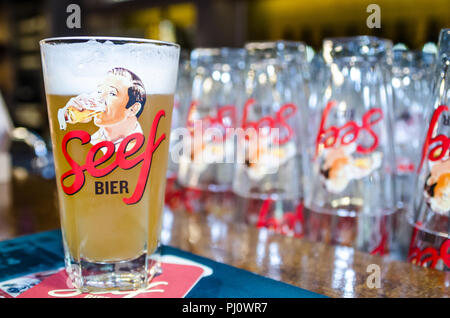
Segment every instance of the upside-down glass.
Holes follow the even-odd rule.
[[[40,42],[46,95],[56,173],[66,270],[74,285],[82,291],[99,291],[107,289],[131,289],[144,288],[159,269],[157,254],[162,217],[171,118],[178,66],[179,48],[176,44],[140,39],[93,37],[44,39]]]
[[[171,135],[169,149],[169,158],[167,176],[165,199],[165,204],[173,211],[183,209],[182,200],[181,201],[183,192],[181,186],[177,183],[178,165],[179,162],[178,145],[183,142],[179,133],[184,127],[184,119],[189,108],[191,97],[191,89],[192,85],[190,59],[188,51],[182,50],[180,55],[180,59],[176,91],[174,97],[174,104],[172,116]]]
[[[325,93],[319,103],[321,115],[320,123],[316,133],[316,141],[312,164],[313,177],[310,195],[305,204],[306,233],[309,239],[323,241],[328,243],[355,246],[372,253],[386,254],[391,238],[390,231],[394,210],[394,159],[390,113],[391,101],[386,64],[392,45],[389,41],[367,36],[326,39],[323,45],[323,54],[328,70]]]
[[[325,93],[328,72],[323,56],[322,51],[316,53],[308,64],[308,72],[309,78],[308,83],[309,89],[308,108],[309,106],[308,123],[306,127],[307,133],[306,142],[307,144],[306,149],[308,158],[312,158],[314,156],[316,140],[317,130],[320,124],[321,116],[320,104]]]
[[[425,119],[425,110],[430,101],[431,93],[431,84],[434,73],[434,65],[436,58],[436,54],[420,51],[398,50],[393,50],[392,77],[391,82],[393,90],[394,142],[396,157],[396,179],[397,203],[398,207],[406,210],[410,207],[411,199],[413,195],[417,166],[420,160],[420,155],[422,143],[422,138],[423,123]]]
[[[236,168],[233,183],[233,192],[239,197],[240,212],[247,223],[261,227],[268,227],[284,234],[302,236],[302,222],[303,172],[302,159],[308,110],[306,81],[303,76],[307,61],[305,44],[298,42],[276,41],[278,42],[260,42],[248,43],[245,47],[247,51],[247,69],[246,88],[247,100],[244,105],[240,122],[240,127],[246,134],[245,138],[238,138],[238,148]]]
[[[176,91],[174,97],[174,104],[172,117],[171,134],[169,152],[170,150],[168,169],[168,177],[170,178],[177,175],[178,167],[178,160],[175,147],[180,141],[179,136],[176,130],[185,127],[185,123],[184,120],[189,109],[191,97],[192,80],[191,75],[191,67],[189,53],[186,51],[182,51],[180,57],[179,69],[178,74]]]
[[[199,48],[192,51],[191,55],[192,75],[192,85],[191,104],[183,120],[191,136],[189,144],[190,151],[185,152],[180,159],[178,173],[178,182],[185,187],[205,191],[222,192],[230,189],[233,175],[235,145],[227,129],[237,128],[238,107],[243,104],[244,92],[243,69],[245,53],[244,49],[222,48]]]
[[[450,260],[449,256],[450,242],[450,159],[449,155],[450,135],[450,29],[444,29],[440,32],[438,58],[436,65],[436,70],[433,88],[433,96],[427,108],[426,125],[423,141],[423,147],[418,166],[419,174],[416,185],[414,208],[410,216],[410,221],[413,228],[408,258],[409,261],[418,265],[448,271],[450,270]]]

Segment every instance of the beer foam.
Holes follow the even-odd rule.
[[[108,41],[101,43],[94,39],[78,43],[50,43],[45,41],[41,42],[42,61],[46,93],[57,95],[76,95],[94,91],[106,75],[108,71],[116,67],[126,68],[136,74],[143,82],[147,94],[171,94],[175,93],[179,53],[179,48],[175,46],[148,42],[119,44]]]

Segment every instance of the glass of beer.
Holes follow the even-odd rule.
[[[73,285],[83,291],[126,290],[145,288],[160,268],[158,254],[168,156],[171,120],[179,57],[179,46],[171,43],[139,39],[94,37],[47,38],[40,43],[46,96],[55,164],[66,269]]]

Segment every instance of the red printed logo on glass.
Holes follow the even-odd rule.
[[[242,123],[242,128],[245,129],[251,127],[255,129],[256,133],[260,134],[262,130],[260,128],[268,127],[270,130],[275,128],[279,130],[279,138],[275,138],[274,144],[282,145],[290,141],[295,135],[294,130],[287,122],[288,119],[294,116],[297,111],[297,106],[292,103],[287,103],[281,106],[279,110],[272,116],[265,116],[261,118],[257,121],[249,121],[248,116],[250,108],[256,103],[255,99],[250,99],[245,103],[243,112]]]
[[[438,248],[433,247],[429,244],[425,244],[426,247],[421,248],[417,245],[424,245],[424,242],[419,236],[420,227],[422,226],[422,222],[418,222],[414,228],[411,239],[410,248],[408,254],[408,261],[419,266],[427,267],[432,268],[442,268],[444,265],[448,268],[450,268],[450,239],[444,239]]]
[[[248,120],[251,116],[251,112],[256,103],[255,99],[251,98],[245,102],[241,123],[241,127],[245,132],[245,141],[250,141],[245,143],[245,147],[247,150],[245,163],[247,172],[250,178],[255,181],[259,181],[267,174],[274,173],[278,168],[296,155],[297,151],[297,146],[294,141],[295,135],[295,129],[287,122],[297,114],[297,106],[292,103],[288,103],[281,105],[277,111],[273,114],[261,117],[256,120]]]
[[[188,111],[186,125],[193,140],[191,144],[190,159],[191,160],[201,164],[196,168],[203,170],[208,166],[202,164],[206,158],[212,162],[223,162],[226,156],[233,151],[232,143],[223,142],[233,134],[232,128],[236,127],[237,117],[235,105],[227,105],[219,107],[215,116],[207,115],[203,117],[199,117],[199,102],[193,100]]]
[[[142,162],[141,168],[137,183],[133,193],[129,198],[124,198],[123,202],[129,205],[139,202],[144,192],[147,183],[153,156],[156,151],[166,136],[163,134],[156,140],[157,129],[161,118],[165,116],[164,110],[160,110],[155,117],[150,131],[149,142],[146,147],[145,151],[131,159],[142,147],[145,141],[144,135],[140,133],[135,133],[128,136],[119,144],[117,152],[115,150],[115,144],[111,141],[101,141],[92,146],[89,151],[83,164],[77,163],[71,156],[68,150],[69,144],[78,140],[83,145],[90,143],[92,136],[83,130],[76,130],[66,133],[62,142],[62,151],[64,156],[71,167],[72,168],[62,174],[60,181],[63,191],[69,195],[73,195],[82,189],[85,183],[85,172],[96,178],[100,178],[106,176],[117,168],[128,170],[133,168]],[[99,168],[99,166],[109,160],[116,153],[115,161],[106,167]],[[70,185],[66,185],[65,182],[71,176],[73,181]],[[104,154],[99,158],[95,159],[96,155],[101,150]]]
[[[426,159],[428,163],[429,172],[424,187],[424,195],[427,203],[434,212],[441,214],[447,214],[450,209],[450,201],[447,199],[450,194],[450,165],[449,154],[450,138],[445,135],[441,134],[434,136],[438,127],[439,119],[443,113],[449,111],[448,105],[440,105],[433,114],[427,133],[422,152],[421,160],[417,171],[421,170]],[[444,125],[446,124],[446,120],[444,119]]]
[[[103,79],[99,82],[95,91],[84,93],[70,99],[65,106],[58,110],[57,115],[60,130],[66,130],[68,125],[92,123],[98,128],[92,135],[83,130],[72,130],[64,135],[61,146],[63,155],[71,168],[63,173],[60,180],[63,191],[69,195],[74,195],[83,188],[86,180],[85,172],[95,178],[105,177],[117,168],[129,170],[141,163],[139,176],[133,191],[127,180],[95,182],[95,194],[113,194],[132,193],[130,197],[123,198],[123,202],[129,205],[139,202],[145,190],[149,175],[153,156],[155,152],[166,137],[164,133],[156,140],[157,131],[160,120],[166,115],[164,110],[159,110],[154,118],[146,146],[144,148],[145,138],[139,119],[145,107],[147,96],[144,84],[140,78],[130,70],[120,67],[116,67],[109,70]],[[80,163],[73,159],[72,147],[76,143],[86,146],[91,145],[84,162]],[[115,155],[114,161],[105,167],[99,167],[111,159]],[[144,147],[143,151],[139,152]]]
[[[304,234],[303,229],[304,225],[303,208],[303,204],[301,203],[297,205],[295,212],[291,211],[286,212],[282,215],[281,219],[279,219],[269,213],[272,207],[274,201],[271,199],[266,199],[263,203],[258,214],[258,219],[256,225],[259,228],[267,228],[271,229],[277,233],[290,236],[298,237],[302,238]]]
[[[192,136],[194,132],[195,121],[201,121],[202,125],[202,132],[209,128],[216,128],[220,130],[227,139],[230,135],[226,128],[232,128],[236,127],[237,121],[237,116],[236,107],[233,105],[225,105],[218,108],[216,116],[212,116],[208,115],[201,118],[195,118],[199,102],[195,100],[190,103],[186,124]]]
[[[377,124],[383,119],[383,111],[379,108],[373,108],[364,113],[361,119],[361,125],[352,120],[341,126],[326,126],[327,121],[332,108],[339,104],[335,101],[329,101],[323,112],[318,133],[316,137],[316,147],[315,154],[316,158],[320,155],[322,159],[320,169],[321,177],[328,191],[334,193],[340,193],[346,188],[350,181],[362,178],[369,175],[381,166],[383,158],[383,153],[377,150],[379,143],[379,137],[373,128]],[[357,142],[362,133],[370,137],[365,140],[369,140],[368,144],[363,145]]]
[[[377,134],[373,131],[372,127],[383,119],[383,111],[379,108],[373,108],[367,111],[362,117],[362,126],[358,125],[355,121],[349,121],[341,127],[331,126],[324,128],[330,112],[333,107],[337,106],[337,101],[330,101],[323,112],[318,133],[316,140],[316,156],[319,151],[319,145],[323,144],[324,148],[331,148],[337,145],[348,145],[357,141],[359,135],[362,131],[366,131],[373,138],[372,145],[364,147],[361,145],[357,145],[356,152],[362,154],[368,154],[372,152],[377,148],[379,141]]]

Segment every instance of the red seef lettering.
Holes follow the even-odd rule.
[[[161,118],[165,116],[165,110],[160,110],[156,115],[153,121],[146,150],[139,155],[132,159],[127,159],[137,153],[144,143],[145,137],[139,133],[135,133],[128,136],[121,142],[116,153],[116,160],[106,167],[102,168],[97,167],[107,161],[112,157],[115,151],[114,143],[109,141],[102,141],[91,147],[86,157],[86,163],[80,166],[76,161],[72,159],[67,150],[68,143],[74,139],[79,139],[82,145],[89,143],[92,137],[86,132],[79,130],[70,131],[63,137],[62,146],[62,151],[64,156],[71,167],[71,169],[63,174],[60,181],[64,192],[69,195],[75,194],[84,186],[85,180],[85,170],[92,176],[97,178],[104,177],[118,167],[125,170],[131,169],[142,161],[142,165],[135,190],[131,197],[127,198],[123,198],[124,203],[130,205],[139,202],[142,197],[147,183],[153,156],[153,155],[166,136],[163,134],[155,141],[158,126]],[[98,159],[94,159],[97,153],[102,148],[106,148],[106,152]],[[64,185],[64,181],[73,175],[74,179],[72,184],[68,186]],[[128,144],[134,139],[135,143],[131,150],[126,151]]]
[[[296,237],[303,237],[304,218],[303,217],[303,204],[301,203],[298,204],[295,212],[290,211],[288,212],[284,212],[282,218],[280,220],[273,216],[271,218],[269,215],[269,211],[274,201],[271,198],[264,200],[260,209],[256,226],[260,228],[264,227],[272,229],[279,233],[286,235],[292,234]]]
[[[428,153],[428,160],[433,161],[437,161],[443,158],[447,152],[449,148],[450,144],[450,139],[446,136],[442,134],[432,138],[433,133],[438,122],[439,117],[443,111],[449,111],[448,106],[444,105],[440,105],[433,114],[427,133],[423,148],[422,153],[421,161],[418,167],[419,172]],[[428,152],[429,148],[432,144],[437,142],[441,142],[439,144]]]
[[[204,131],[208,128],[218,126],[225,133],[227,128],[234,128],[237,122],[236,106],[232,105],[225,105],[218,109],[216,117],[208,115],[200,119],[202,122],[202,127]],[[195,100],[191,102],[188,112],[187,120],[186,124],[187,128],[191,130],[191,135],[193,135],[193,132],[195,121],[192,117],[196,110],[197,106],[199,102]],[[228,138],[230,134],[229,133],[224,136]],[[228,124],[226,118],[230,118]]]
[[[420,248],[416,246],[417,242],[416,241],[419,229],[422,224],[421,222],[417,222],[412,234],[410,246],[408,254],[408,261],[412,263],[416,264],[420,266],[425,266],[431,268],[435,268],[440,258],[446,266],[450,268],[450,239],[444,240],[439,248],[435,248],[431,246],[429,246],[421,250]]]
[[[285,132],[284,137],[274,140],[274,143],[280,145],[284,144],[290,140],[295,134],[293,129],[286,121],[295,114],[297,110],[297,106],[295,104],[289,103],[282,105],[273,117],[271,116],[266,116],[261,118],[257,121],[249,121],[247,120],[249,108],[257,102],[253,98],[246,101],[244,108],[242,122],[242,128],[245,129],[249,127],[254,128],[259,134],[259,129],[266,126],[272,129],[275,128],[279,128]]]
[[[371,146],[366,148],[360,145],[357,146],[356,151],[362,154],[368,154],[375,150],[379,142],[377,134],[371,129],[374,125],[383,119],[383,111],[379,108],[373,108],[367,111],[362,117],[362,124],[360,127],[355,121],[350,121],[341,127],[331,126],[325,129],[325,124],[331,109],[338,104],[336,101],[330,101],[323,112],[316,140],[316,157],[318,154],[319,146],[322,142],[325,148],[329,148],[334,146],[339,138],[341,132],[344,132],[340,138],[340,143],[343,145],[347,145],[357,140],[360,132],[363,130],[367,131],[373,138],[373,142]]]

